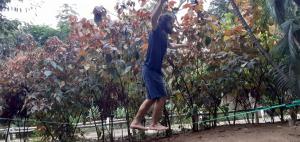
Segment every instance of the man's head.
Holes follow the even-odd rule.
[[[166,14],[162,14],[159,18],[158,22],[158,26],[167,33],[170,34],[173,32],[173,26],[175,19],[174,15],[170,13],[164,13]]]

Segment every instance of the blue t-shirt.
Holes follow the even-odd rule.
[[[168,45],[168,35],[159,28],[154,29],[149,35],[148,42],[148,46],[145,63],[144,63],[149,69],[161,74],[162,74],[162,64],[164,56],[166,53]]]

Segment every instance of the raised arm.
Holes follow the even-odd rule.
[[[155,7],[153,11],[152,10],[151,18],[152,28],[155,29],[157,27],[158,23],[158,19],[162,12],[163,6],[163,4],[168,0],[158,0],[158,2]]]

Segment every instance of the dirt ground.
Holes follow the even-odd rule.
[[[289,127],[287,123],[268,124],[250,125],[223,126],[212,129],[199,132],[191,133],[187,133],[173,136],[170,138],[158,139],[152,139],[147,141],[166,142],[300,142],[300,126],[298,121],[298,126]]]

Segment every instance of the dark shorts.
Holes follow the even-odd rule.
[[[151,70],[146,66],[143,66],[142,76],[147,90],[147,99],[155,100],[167,96],[165,85],[165,80],[164,82],[162,74],[156,72]]]

